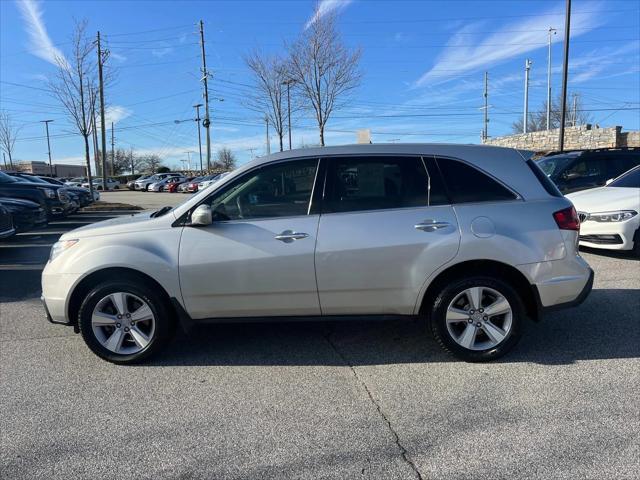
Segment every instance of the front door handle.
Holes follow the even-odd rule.
[[[420,230],[426,232],[431,232],[448,227],[451,225],[447,222],[431,221],[427,221],[414,225],[414,229]]]
[[[291,230],[286,230],[281,233],[275,236],[274,238],[281,241],[285,243],[291,243],[291,242],[309,237],[307,233],[300,232],[296,232]]]

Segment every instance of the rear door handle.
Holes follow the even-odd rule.
[[[448,227],[451,225],[447,222],[429,221],[424,222],[414,225],[414,229],[420,230],[426,232],[431,232]]]
[[[281,241],[285,243],[291,243],[291,242],[309,237],[307,233],[300,232],[296,232],[291,230],[286,230],[281,233],[275,236],[274,238]]]

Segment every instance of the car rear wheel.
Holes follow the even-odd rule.
[[[525,310],[519,294],[508,284],[500,279],[482,276],[477,276],[467,279],[459,279],[444,287],[437,296],[432,308],[430,327],[435,338],[446,351],[463,360],[471,362],[489,361],[500,357],[510,351],[518,341],[525,316]]]
[[[170,337],[171,329],[171,319],[167,313],[170,309],[163,297],[153,290],[132,280],[125,279],[120,281],[109,281],[101,283],[88,293],[81,306],[78,319],[81,334],[88,347],[99,357],[116,364],[126,364],[137,363],[150,357],[162,349]]]

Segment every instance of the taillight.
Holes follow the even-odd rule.
[[[580,221],[577,213],[574,207],[572,206],[553,213],[553,216],[559,228],[565,230],[570,230],[579,231],[580,227]]]

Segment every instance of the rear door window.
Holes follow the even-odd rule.
[[[371,157],[338,157],[329,159],[327,183],[323,209],[326,212],[347,212],[428,206],[430,198],[430,178],[421,157]]]
[[[518,198],[516,194],[488,175],[473,167],[463,162],[451,159],[437,158],[436,160],[445,182],[450,197],[453,203],[467,203],[492,202],[514,200]]]

